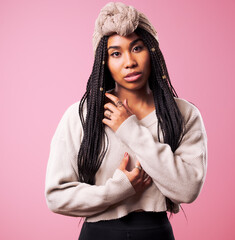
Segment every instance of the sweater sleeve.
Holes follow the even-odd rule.
[[[78,152],[82,137],[82,127],[77,110],[78,105],[72,105],[65,113],[62,118],[51,141],[49,160],[48,160],[46,176],[45,193],[47,204],[50,210],[56,213],[71,216],[87,217],[102,212],[110,206],[129,197],[135,193],[135,191],[127,177],[121,170],[117,169],[116,170],[111,178],[107,180],[105,184],[100,186],[83,183],[79,182],[76,167],[77,154]]]
[[[200,192],[206,176],[207,160],[207,136],[201,115],[198,109],[195,106],[189,110],[186,119],[186,130],[180,145],[173,154],[171,148],[168,144],[162,143],[155,139],[148,128],[140,124],[136,116],[133,115],[126,119],[116,131],[116,135],[121,139],[123,143],[129,146],[135,153],[138,160],[145,171],[153,180],[155,184],[164,196],[168,197],[172,201],[177,204],[184,203],[191,203],[196,199]]]

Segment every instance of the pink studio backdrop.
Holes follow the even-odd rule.
[[[1,186],[0,209],[1,214],[0,239],[8,240],[19,239],[54,239],[58,240],[77,239],[79,234],[79,219],[55,214],[48,210],[44,196],[44,182],[51,138],[62,115],[68,106],[80,99],[85,89],[86,83],[92,68],[93,58],[91,39],[95,21],[100,9],[109,1],[36,0],[0,0],[0,104],[1,159],[0,176]],[[235,2],[227,0],[181,0],[175,1],[165,0],[123,1],[132,5],[146,14],[158,31],[161,47],[167,63],[172,82],[179,96],[192,102],[200,109],[208,133],[208,154],[209,158],[206,182],[198,199],[191,204],[182,205],[187,216],[188,222],[182,211],[173,217],[171,221],[176,238],[182,240],[235,239],[233,210],[235,197],[234,188],[234,148],[233,144],[235,116],[233,90],[235,86],[234,71],[235,40],[234,25]]]

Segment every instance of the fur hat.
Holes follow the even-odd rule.
[[[158,42],[157,32],[144,14],[138,11],[132,6],[128,6],[120,2],[110,2],[104,6],[101,10],[95,23],[95,27],[93,35],[93,49],[95,53],[97,47],[100,41],[103,36],[109,36],[115,33],[122,36],[126,36],[132,33],[139,27],[147,31],[155,37]]]

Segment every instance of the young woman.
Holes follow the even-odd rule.
[[[207,158],[207,136],[201,115],[197,107],[185,100],[178,97],[171,83],[163,56],[160,50],[157,35],[154,28],[145,16],[134,8],[120,3],[109,3],[101,11],[96,22],[93,42],[95,57],[92,73],[88,81],[86,91],[82,99],[68,108],[58,126],[51,143],[51,147],[46,177],[46,197],[48,206],[53,212],[70,216],[85,217],[79,240],[102,239],[174,239],[173,231],[166,212],[175,213],[179,211],[180,203],[190,203],[196,199],[200,192],[206,176]]]

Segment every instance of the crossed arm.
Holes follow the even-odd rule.
[[[110,206],[135,194],[151,184],[151,179],[165,196],[171,199],[174,203],[188,202],[192,202],[199,194],[205,178],[207,161],[207,140],[202,119],[198,110],[194,110],[191,117],[187,123],[187,130],[181,144],[177,150],[173,154],[169,145],[158,142],[154,140],[149,129],[139,124],[136,116],[132,114],[122,121],[115,133],[118,138],[135,152],[143,171],[147,173],[150,177],[147,183],[144,174],[139,172],[136,168],[129,172],[125,169],[128,159],[123,158],[119,168],[114,173],[112,178],[108,179],[104,186],[99,186],[78,182],[78,178],[75,165],[77,154],[77,146],[74,145],[75,140],[71,138],[72,132],[76,139],[81,139],[81,123],[71,119],[71,115],[75,112],[77,106],[73,106],[66,112],[61,121],[52,140],[49,160],[47,168],[45,193],[48,205],[51,210],[57,213],[73,216],[90,216],[103,211]],[[132,132],[127,137],[126,132],[127,130]]]

